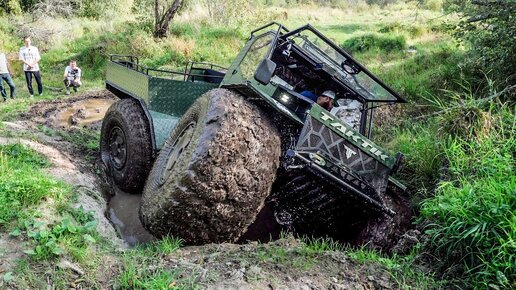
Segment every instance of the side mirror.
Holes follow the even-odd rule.
[[[264,85],[267,85],[270,81],[273,75],[276,68],[276,63],[271,60],[267,58],[264,58],[260,63],[254,75],[255,80]]]

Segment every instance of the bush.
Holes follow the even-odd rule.
[[[345,41],[341,45],[341,47],[352,52],[363,52],[371,50],[376,50],[386,52],[390,52],[395,51],[402,50],[406,48],[406,40],[404,36],[400,35],[389,35],[367,34],[351,38]]]
[[[502,86],[513,84],[516,82],[516,43],[514,40],[516,36],[516,2],[512,1],[480,1],[448,0],[446,7],[449,11],[458,12],[462,17],[455,30],[455,36],[470,47],[470,52],[469,56],[466,60],[466,64],[470,67],[489,74]]]

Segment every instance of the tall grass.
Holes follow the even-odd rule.
[[[456,283],[475,288],[508,288],[516,286],[516,213],[516,174],[515,167],[516,141],[515,110],[504,106],[496,106],[487,113],[497,114],[496,124],[483,134],[475,134],[474,138],[464,139],[450,137],[444,148],[444,153],[448,162],[448,178],[440,182],[434,197],[424,201],[421,206],[421,215],[419,222],[425,224],[430,243],[443,258],[446,267],[455,268],[453,275],[459,274]],[[463,266],[457,270],[456,265]]]

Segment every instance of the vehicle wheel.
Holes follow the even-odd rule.
[[[165,143],[149,175],[144,191],[140,208],[140,219],[145,228],[159,238],[169,234],[183,239],[186,244],[202,244],[212,242],[234,242],[254,220],[269,193],[279,165],[280,147],[280,135],[277,129],[263,112],[255,105],[236,93],[225,89],[214,89],[199,98],[184,115]]]
[[[341,188],[334,185],[306,169],[281,171],[273,187],[273,191],[266,203],[273,209],[277,221],[283,228],[296,234],[318,237],[328,236],[341,241],[352,241],[360,231],[366,219],[364,215],[365,209],[363,203],[357,200]]]
[[[397,213],[393,216],[387,216],[383,215],[369,218],[354,242],[356,244],[367,245],[369,248],[382,250],[389,253],[404,233],[412,227],[412,219],[414,214],[410,205],[409,197],[395,189],[394,187],[388,186],[385,193],[382,197],[384,204]]]
[[[138,192],[143,188],[147,176],[152,164],[152,150],[150,130],[143,110],[135,99],[123,99],[113,104],[108,110],[102,124],[100,147],[102,161],[108,168],[108,172],[116,185],[121,189],[128,192]]]

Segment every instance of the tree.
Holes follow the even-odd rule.
[[[448,0],[445,7],[449,10],[457,12],[463,17],[455,29],[455,36],[466,44],[470,45],[470,53],[469,62],[486,73],[491,72],[491,76],[495,78],[501,85],[513,84],[516,80],[516,40],[516,0]]]
[[[154,36],[158,38],[162,38],[166,36],[170,27],[170,23],[180,8],[182,4],[183,0],[155,0],[154,5],[154,16],[155,20],[154,29]]]

